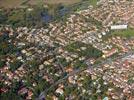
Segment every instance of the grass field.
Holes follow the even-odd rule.
[[[48,4],[57,4],[61,3],[65,5],[68,5],[80,2],[82,0],[30,0],[29,3],[32,4],[37,4],[39,2],[43,2],[45,5],[45,3]]]
[[[0,0],[0,7],[9,8],[19,7],[25,0]]]
[[[9,8],[20,7],[25,1],[27,5],[28,4],[35,5],[39,3],[48,4],[59,4],[60,3],[65,5],[69,5],[77,3],[81,1],[82,0],[0,0],[0,7]]]
[[[22,3],[23,4],[27,4],[36,5],[40,3],[41,4],[53,4],[51,5],[62,3],[60,4],[66,5],[70,5],[81,2],[83,0],[0,0],[0,9],[1,7],[8,8],[15,8],[16,6],[16,8],[21,6],[22,8],[24,6],[26,6],[24,5],[22,6]],[[87,0],[86,3],[88,3],[94,6],[95,6],[98,0]]]
[[[129,37],[134,36],[134,29],[128,29],[126,30],[120,30],[112,32],[112,35],[116,35],[125,37]]]
[[[98,1],[100,0],[89,0],[89,3],[94,6],[96,6],[97,2]]]

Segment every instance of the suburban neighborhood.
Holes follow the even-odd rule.
[[[4,12],[1,12],[3,8],[0,9],[0,81],[0,100],[70,100],[134,100],[134,0],[94,0],[95,2],[91,2],[92,0],[82,0],[80,3],[69,6],[69,11],[60,4],[54,13],[59,11],[61,13],[58,9],[61,8],[68,12],[69,14],[62,15],[58,15],[55,17],[43,14],[50,10],[45,8],[48,7],[52,4],[45,5],[43,4],[44,9],[32,6],[26,8],[21,6],[21,8],[16,8],[9,11],[5,10],[6,12],[10,12],[10,14],[5,14],[9,17],[5,17]],[[47,20],[41,19],[38,20],[38,18],[47,18]],[[25,18],[20,18],[25,14]],[[23,12],[24,14],[19,14],[19,12]],[[37,14],[34,10],[39,12]],[[11,15],[17,13],[18,15]],[[40,13],[40,16],[36,15]]]

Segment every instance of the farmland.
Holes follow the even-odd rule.
[[[39,1],[35,0],[29,0],[29,4],[36,4],[40,2],[43,2],[45,4],[57,4],[62,3],[60,4],[68,5],[80,2],[82,0],[37,0]]]
[[[0,7],[9,8],[18,7],[25,1],[23,0],[0,0]]]
[[[69,5],[77,3],[81,1],[82,0],[57,0],[59,1],[55,0],[0,0],[0,9],[1,7],[8,8],[16,8],[24,6],[30,4],[31,5],[35,5],[40,3],[43,4],[53,4],[51,5],[55,4],[59,4],[60,3],[64,5]]]

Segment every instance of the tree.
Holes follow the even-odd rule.
[[[5,61],[0,60],[0,68],[4,66],[5,65]]]
[[[15,59],[14,61],[10,63],[10,67],[11,71],[14,71],[22,65],[22,61],[21,63],[20,61]]]
[[[14,93],[11,91],[10,91],[6,93],[2,93],[0,96],[0,99],[3,100],[10,100],[8,99],[13,100],[23,100],[18,94]]]
[[[0,11],[0,24],[5,24],[6,20],[7,20],[7,16],[5,12],[6,11],[1,10],[3,11]]]

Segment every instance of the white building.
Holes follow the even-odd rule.
[[[111,30],[115,30],[126,29],[128,28],[128,25],[112,25],[111,28]]]

